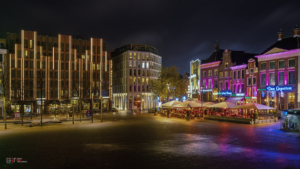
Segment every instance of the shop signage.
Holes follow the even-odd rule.
[[[212,91],[212,89],[203,89],[200,91],[207,92]]]
[[[270,91],[291,91],[293,88],[290,86],[281,86],[283,87],[279,86],[274,87],[276,86],[269,86],[265,88],[267,89],[265,90]]]
[[[20,115],[20,113],[19,112],[15,112],[14,114],[14,118],[17,119],[19,119]]]
[[[91,111],[89,110],[87,111],[86,112],[86,117],[91,117]]]
[[[244,96],[246,94],[244,93],[236,93],[236,96]]]
[[[229,90],[223,90],[225,91],[222,91],[218,94],[221,95],[232,95],[232,92]]]

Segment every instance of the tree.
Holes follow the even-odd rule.
[[[186,93],[186,88],[184,80],[182,78],[181,79],[178,70],[180,69],[174,66],[170,66],[172,67],[166,67],[162,68],[158,78],[159,79],[155,79],[151,80],[150,79],[149,86],[152,91],[154,95],[154,97],[167,98],[167,101],[170,96],[175,97],[179,97]]]

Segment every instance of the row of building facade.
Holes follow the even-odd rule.
[[[102,96],[102,105],[103,109],[108,109],[114,107],[124,109],[144,109],[151,108],[157,104],[157,100],[153,100],[151,92],[148,86],[149,81],[158,77],[158,73],[161,66],[161,59],[156,48],[145,45],[136,45],[132,44],[121,47],[112,52],[113,56],[106,49],[106,45],[102,39],[94,38],[84,40],[79,37],[73,37],[70,35],[46,36],[38,35],[36,31],[27,31],[21,30],[20,34],[14,33],[7,33],[5,39],[0,39],[0,58],[1,92],[6,99],[6,109],[15,112],[20,112],[21,105],[24,104],[24,111],[28,113],[32,111],[38,113],[42,111],[51,112],[55,110],[62,111],[70,111],[73,106],[76,111],[79,105],[78,101],[82,101],[81,110],[100,109],[100,99]],[[4,101],[3,96],[0,105],[2,114]],[[93,100],[93,108],[90,100]]]
[[[294,29],[294,36],[283,37],[283,31],[278,31],[278,40],[260,54],[251,53],[247,53],[243,51],[236,51],[225,49],[219,49],[219,44],[215,43],[215,49],[211,55],[205,60],[197,60],[191,61],[190,72],[189,97],[196,98],[204,101],[217,102],[228,101],[236,104],[253,103],[258,103],[279,109],[277,110],[284,109],[299,108],[300,106],[299,102],[300,98],[299,92],[300,88],[299,84],[298,84],[300,76],[298,67],[300,54],[300,42],[299,29],[296,25]]]

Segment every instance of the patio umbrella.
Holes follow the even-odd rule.
[[[172,101],[165,103],[160,106],[166,107],[170,107],[174,105],[176,105],[184,102],[176,101]]]
[[[246,104],[245,104],[234,107],[232,108],[241,109],[252,109],[263,110],[267,110],[276,109],[268,106],[267,106],[256,103],[248,103]]]
[[[189,98],[185,100],[185,102],[190,101],[194,101],[194,99],[193,98]]]
[[[214,104],[206,107],[215,108],[232,108],[237,106],[238,105],[228,102],[222,102],[215,104]]]
[[[201,103],[198,103],[194,101],[186,101],[180,104],[174,105],[171,107],[202,107]]]

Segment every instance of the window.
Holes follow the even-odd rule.
[[[285,61],[283,60],[281,61],[279,61],[279,69],[284,68],[285,68]]]
[[[244,70],[241,70],[241,78],[244,79]]]
[[[291,59],[290,58],[288,67],[295,67],[295,59]]]
[[[253,77],[252,80],[252,85],[256,85],[256,77]]]
[[[225,74],[225,78],[229,77],[228,76],[228,72],[226,70]]]
[[[223,83],[221,81],[219,87],[220,89],[218,90],[222,90]]]
[[[275,84],[275,73],[269,73],[269,85],[270,85],[274,86]]]
[[[206,81],[204,80],[203,79],[202,86],[205,90],[206,88]]]
[[[295,84],[295,71],[289,71],[289,77],[288,75],[289,80],[289,84]]]
[[[225,90],[228,90],[228,81],[226,81],[225,84]]]
[[[58,60],[58,53],[55,53],[55,60]]]
[[[216,68],[214,71],[214,76],[217,76],[218,74],[218,70]]]
[[[203,71],[203,77],[206,77],[206,71]]]
[[[278,78],[279,82],[278,80],[278,85],[284,85],[284,72],[279,72],[278,76],[279,76]]]
[[[236,79],[236,72],[234,70],[233,75],[233,79]]]
[[[233,73],[234,72],[230,71],[230,77],[233,77]]]
[[[26,38],[24,41],[24,48],[28,48],[28,40]]]
[[[235,93],[236,93],[235,89],[235,85],[233,85],[232,92]]]
[[[275,69],[275,61],[273,61],[269,63],[270,68],[268,69]]]
[[[216,78],[215,80],[214,78],[214,88],[218,88],[217,82],[218,83]]]
[[[30,61],[30,68],[33,68],[33,61]]]
[[[223,78],[223,72],[219,72],[219,78]]]
[[[20,68],[21,68],[21,60],[18,60],[17,63],[17,67]]]
[[[251,78],[247,78],[247,85],[251,85]]]
[[[15,70],[13,68],[11,71],[11,78],[15,78]]]
[[[229,68],[228,67],[228,62],[226,62],[225,65],[225,69]]]
[[[129,61],[129,67],[132,67],[132,61]]]
[[[211,89],[212,87],[212,83],[211,79],[209,79],[208,84],[208,88]]]
[[[212,75],[212,70],[209,70],[208,73],[208,77],[211,77]]]
[[[237,79],[240,79],[240,71],[237,71]]]
[[[21,70],[17,70],[17,78],[21,78]]]
[[[33,46],[33,40],[30,40],[30,47],[32,50]]]
[[[30,58],[34,58],[34,52],[32,51],[30,51]]]
[[[64,60],[64,54],[61,54],[61,60]]]
[[[266,63],[261,63],[261,70],[266,70]]]
[[[132,53],[129,53],[129,59],[132,59]]]
[[[28,61],[25,61],[25,68],[28,68]]]
[[[261,74],[261,86],[265,86],[266,84],[266,74]]]

